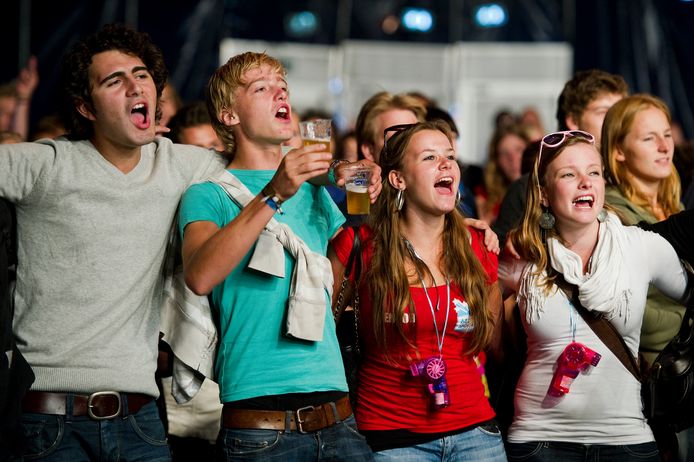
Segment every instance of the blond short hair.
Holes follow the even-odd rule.
[[[269,66],[273,71],[285,76],[287,71],[279,60],[264,53],[246,52],[234,56],[216,70],[211,77],[208,84],[206,94],[206,102],[212,125],[228,153],[233,156],[236,150],[236,143],[233,133],[229,127],[223,123],[222,113],[234,107],[236,90],[244,86],[249,82],[244,81],[244,75],[248,70],[258,68],[264,65]]]

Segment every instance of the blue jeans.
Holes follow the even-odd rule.
[[[70,462],[97,460],[105,462],[117,461],[122,462],[153,462],[170,461],[170,455],[164,431],[155,402],[153,401],[144,406],[135,414],[99,421],[93,420],[86,416],[69,416],[27,413],[22,414],[20,422],[26,446],[24,461],[39,460],[43,461]]]
[[[319,461],[373,461],[373,455],[363,436],[358,433],[353,415],[343,421],[319,431],[308,433],[288,432],[271,430],[241,429],[232,429],[222,428],[217,443],[220,453],[217,460],[224,461],[275,461],[279,462],[294,461],[298,462]]]
[[[487,429],[480,426],[467,431],[413,446],[385,450],[374,453],[374,461],[413,462],[472,462],[489,461],[506,462],[506,457],[501,435],[498,429]]]
[[[611,462],[644,461],[661,462],[655,442],[625,445],[613,445],[585,444],[562,442],[541,442],[535,441],[523,443],[507,443],[506,449],[509,461],[540,462],[553,462],[557,461],[566,462],[592,462],[607,461]]]

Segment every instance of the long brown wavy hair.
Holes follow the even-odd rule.
[[[398,191],[387,180],[389,172],[403,169],[406,150],[413,136],[421,131],[434,130],[442,132],[451,140],[451,134],[446,124],[439,121],[414,124],[392,136],[380,156],[380,165],[382,170],[383,188],[369,216],[369,222],[373,230],[374,252],[372,262],[363,279],[368,286],[373,302],[373,329],[377,344],[388,354],[388,339],[400,340],[416,351],[410,333],[403,322],[403,316],[408,306],[413,307],[409,289],[411,285],[420,282],[416,274],[408,274],[406,270],[407,261],[415,266],[421,274],[430,274],[425,264],[411,257],[403,241],[401,230],[401,214],[407,208],[407,203],[399,213],[394,202]],[[470,313],[474,328],[468,353],[476,353],[484,349],[489,343],[493,327],[493,316],[486,306],[488,277],[470,244],[470,234],[463,222],[464,217],[457,207],[445,215],[442,252],[439,262],[452,282],[460,287],[470,308]],[[386,318],[392,318],[392,324],[386,322]]]

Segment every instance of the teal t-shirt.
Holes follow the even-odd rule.
[[[289,338],[284,335],[286,310],[294,259],[285,249],[285,278],[279,278],[246,268],[254,250],[254,246],[234,270],[212,291],[213,313],[221,338],[216,361],[216,372],[222,403],[261,396],[334,390],[348,391],[328,296],[326,291],[326,317],[323,340],[319,342],[309,342]],[[326,255],[329,240],[344,222],[344,218],[324,188],[304,183],[295,195],[282,204],[283,214],[276,213],[274,219],[286,224],[315,252]],[[240,209],[217,184],[201,183],[190,187],[182,198],[179,215],[179,225],[182,236],[187,224],[196,221],[211,221],[221,228],[240,214]],[[276,171],[259,170],[229,170],[256,196],[270,180]]]

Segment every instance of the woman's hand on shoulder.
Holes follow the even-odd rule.
[[[491,252],[497,255],[500,253],[500,248],[498,236],[491,228],[488,223],[482,220],[470,218],[464,218],[464,224],[468,227],[484,232],[484,245],[487,251]]]

